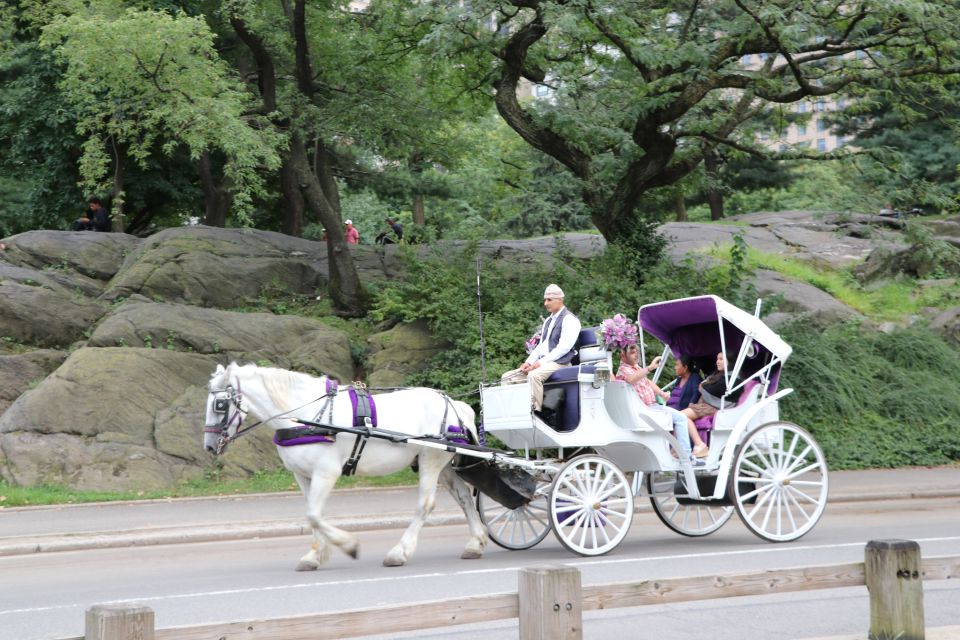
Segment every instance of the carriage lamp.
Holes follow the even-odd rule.
[[[593,387],[598,389],[609,382],[611,378],[610,374],[610,370],[604,362],[596,366],[594,373],[594,380],[592,384]]]

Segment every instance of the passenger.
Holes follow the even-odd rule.
[[[693,358],[687,355],[681,355],[675,362],[675,372],[677,376],[677,380],[666,403],[668,407],[681,411],[697,401],[700,396],[699,385],[702,379],[697,371]],[[694,454],[699,457],[706,457],[709,453],[709,449],[701,437],[692,419],[689,423],[689,432]]]
[[[681,446],[683,456],[695,466],[703,466],[706,461],[699,459],[705,456],[696,457],[691,449],[690,433],[697,432],[692,422],[684,414],[670,407],[662,406],[657,403],[658,396],[666,400],[671,395],[663,391],[654,383],[646,377],[651,370],[655,370],[660,360],[659,356],[654,359],[649,366],[643,368],[639,367],[639,349],[637,345],[630,345],[621,352],[621,362],[616,375],[616,379],[626,382],[634,387],[643,403],[653,412],[667,412],[674,424],[674,434]]]
[[[722,399],[729,403],[735,403],[742,392],[742,387],[728,394],[728,390],[724,373],[726,361],[723,352],[717,354],[716,364],[717,370],[701,382],[698,388],[700,392],[700,400],[683,409],[682,413],[692,420],[716,414],[720,407]],[[695,450],[694,454],[705,458],[708,452],[705,444],[702,455]]]
[[[674,366],[677,379],[666,405],[680,411],[696,401],[700,395],[698,386],[702,380],[693,358],[687,355],[682,355],[675,360]]]

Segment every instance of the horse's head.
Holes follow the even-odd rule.
[[[231,363],[227,368],[219,365],[211,377],[207,402],[204,430],[204,450],[218,455],[224,452],[228,444],[236,435],[247,413],[242,404],[242,396],[239,379],[236,375],[237,363]]]

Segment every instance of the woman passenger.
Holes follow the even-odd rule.
[[[680,413],[694,421],[700,418],[716,414],[720,407],[722,400],[729,404],[736,402],[742,392],[742,387],[733,392],[728,394],[726,380],[724,375],[726,360],[722,352],[717,354],[716,364],[717,370],[701,382],[698,388],[700,392],[700,400],[691,404]],[[708,453],[705,443],[699,453],[696,445],[693,454],[704,458]]]

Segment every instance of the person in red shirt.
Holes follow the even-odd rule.
[[[353,226],[352,220],[348,219],[345,222],[346,231],[345,232],[345,239],[348,244],[359,244],[359,233],[357,229]]]

